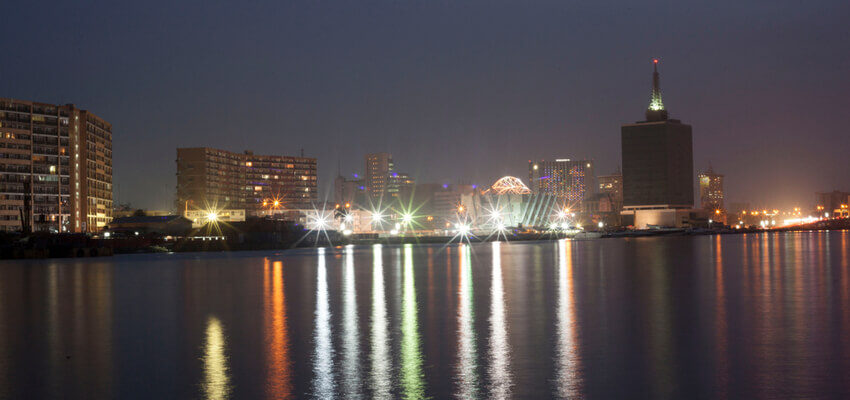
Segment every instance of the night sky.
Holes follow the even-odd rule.
[[[136,207],[165,209],[174,203],[176,147],[212,147],[269,154],[318,156],[321,196],[330,195],[339,160],[344,175],[362,171],[365,152],[392,151],[398,170],[411,173],[420,182],[488,183],[508,173],[527,180],[527,161],[542,158],[594,158],[598,175],[614,171],[620,162],[620,124],[641,120],[649,101],[653,57],[660,58],[661,85],[669,115],[693,126],[695,169],[703,169],[711,162],[715,170],[726,175],[727,203],[743,201],[773,207],[814,204],[814,192],[850,188],[850,1],[543,1],[391,1],[220,1],[52,2],[17,1],[3,5],[0,20],[0,97],[78,105],[112,122],[115,202],[130,202]]]

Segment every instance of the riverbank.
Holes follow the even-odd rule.
[[[426,236],[404,235],[381,237],[373,235],[343,235],[335,231],[303,234],[299,237],[289,236],[253,238],[249,241],[243,236],[231,236],[216,238],[182,238],[174,239],[144,236],[104,239],[78,234],[40,234],[27,237],[8,235],[0,238],[0,259],[77,258],[111,256],[115,254],[132,254],[180,252],[206,252],[284,250],[294,248],[326,247],[345,245],[366,245],[383,244],[388,245],[423,244],[476,243],[502,241],[508,242],[558,240],[566,238],[578,240],[672,236],[724,235],[770,232],[794,232],[850,229],[842,225],[835,226],[821,223],[803,226],[769,229],[675,229],[627,230],[588,232],[562,232],[473,234],[461,236]]]

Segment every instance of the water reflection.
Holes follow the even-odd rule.
[[[478,382],[476,344],[476,337],[474,323],[473,287],[469,244],[462,244],[459,248],[460,261],[459,284],[458,293],[459,297],[458,312],[457,316],[458,320],[458,340],[459,362],[457,368],[459,390],[456,396],[462,399],[471,399],[478,398]]]
[[[557,374],[556,392],[559,398],[576,398],[581,397],[581,386],[580,359],[577,349],[575,307],[573,279],[572,241],[561,239],[558,243],[558,280],[557,337],[556,350],[557,358],[556,362]]]
[[[313,395],[320,399],[330,399],[334,397],[333,356],[333,351],[331,339],[331,329],[326,266],[325,264],[325,248],[318,248],[318,255],[315,322],[314,344],[316,348],[313,357]]]
[[[489,399],[505,399],[510,397],[511,391],[511,378],[509,362],[509,347],[507,339],[507,330],[505,320],[505,312],[504,295],[501,262],[501,242],[492,242],[492,270],[490,335],[490,366],[489,370],[490,380],[490,390]]]
[[[727,389],[729,378],[728,341],[728,331],[726,309],[725,287],[724,283],[722,245],[721,236],[717,234],[714,238],[713,244],[714,250],[713,256],[714,260],[716,301],[715,320],[714,324],[715,328],[716,356],[716,377],[715,384],[718,389],[717,393],[719,398],[727,398],[728,394]]]
[[[102,260],[48,260],[0,263],[0,398],[335,398],[512,398],[850,398],[850,309],[850,232],[675,237],[437,246],[394,246],[259,253],[118,256]]]
[[[266,258],[264,269],[264,287],[266,310],[265,314],[267,320],[265,328],[265,333],[267,346],[267,363],[268,367],[266,392],[269,398],[279,399],[292,397],[290,364],[288,331],[284,291],[283,268],[282,262],[274,261],[271,272],[269,269],[269,260]]]
[[[342,380],[344,397],[348,399],[358,399],[362,397],[359,358],[360,349],[359,344],[360,340],[357,311],[353,247],[352,245],[348,245],[345,250],[343,281],[343,298],[342,311],[343,315],[342,330]]]
[[[374,399],[391,399],[391,371],[390,346],[388,338],[388,326],[384,283],[382,246],[377,244],[373,246],[373,277],[372,300],[371,331],[371,394]]]
[[[206,341],[203,358],[204,376],[203,390],[206,399],[213,400],[228,399],[231,391],[229,372],[226,353],[226,341],[222,325],[218,318],[210,316],[207,321],[206,336]]]
[[[424,379],[422,371],[422,362],[421,347],[418,329],[418,308],[416,300],[412,253],[412,245],[408,244],[404,248],[404,272],[402,296],[402,312],[401,331],[402,335],[401,350],[401,382],[403,398],[412,399],[420,399],[425,396]]]

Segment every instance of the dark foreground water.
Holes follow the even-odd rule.
[[[622,398],[849,398],[850,386],[850,232],[789,233],[435,246],[375,246],[277,252],[116,256],[104,259],[0,262],[0,397],[7,398],[323,398]]]

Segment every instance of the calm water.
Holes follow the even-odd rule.
[[[850,232],[846,232],[791,233],[435,246],[372,246],[275,252],[119,256],[109,259],[0,262],[0,398],[416,398],[426,396],[434,398],[850,398]]]

